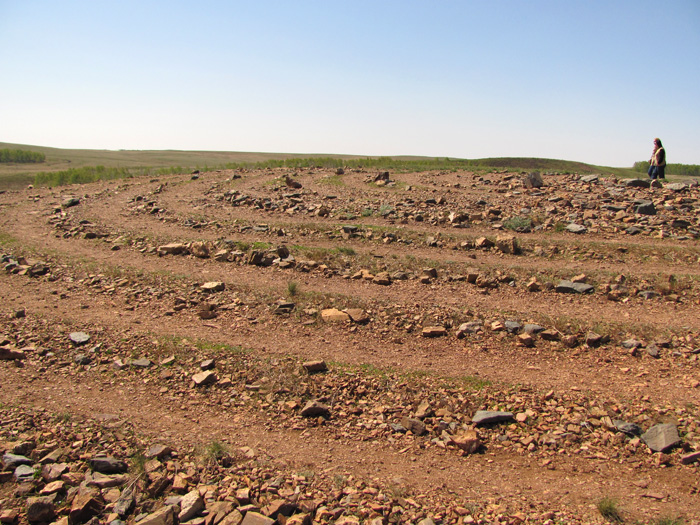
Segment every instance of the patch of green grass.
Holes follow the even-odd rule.
[[[373,210],[370,208],[363,208],[361,212],[361,216],[367,218],[367,217],[371,217],[373,214]]]
[[[317,261],[321,260],[331,252],[329,248],[312,247],[297,245],[293,245],[292,250],[299,253],[308,258]]]
[[[287,284],[287,292],[290,297],[293,297],[297,295],[298,291],[298,286],[297,282],[293,281],[289,281]]]
[[[15,238],[15,237],[8,233],[4,231],[0,231],[0,245],[5,246],[15,245],[19,243],[18,239]]]
[[[253,250],[257,250],[264,251],[272,248],[272,245],[269,243],[261,241],[257,241],[252,243],[251,247]]]
[[[606,519],[614,523],[621,523],[624,521],[617,500],[606,496],[599,500],[596,506],[600,514]]]
[[[657,519],[650,522],[650,525],[682,525],[686,522],[681,518],[662,517]]]
[[[233,243],[237,249],[243,252],[247,252],[250,248],[251,244],[247,242],[243,241],[234,241]]]
[[[425,379],[429,377],[433,376],[433,374],[426,370],[413,370],[401,374],[401,376],[408,379],[419,380]]]
[[[236,345],[234,346],[222,343],[216,343],[200,339],[199,339],[193,344],[199,349],[206,352],[222,352],[228,354],[245,354],[250,352],[252,350],[245,350],[242,346]]]
[[[379,209],[378,213],[383,217],[385,217],[389,215],[394,212],[394,208],[391,206],[387,204],[382,204]]]
[[[25,188],[34,182],[35,173],[31,173],[21,172],[23,173],[1,174],[0,177],[0,190],[15,190]]]
[[[466,389],[470,390],[481,390],[491,385],[491,381],[476,376],[467,375],[456,378],[456,382]]]
[[[338,247],[331,250],[333,251],[340,254],[349,256],[353,256],[357,254],[356,253],[355,250],[351,247]]]
[[[533,224],[532,220],[527,217],[514,216],[508,219],[503,222],[503,228],[516,231],[528,231],[532,228]]]
[[[324,177],[319,180],[319,184],[324,184],[339,187],[345,186],[345,182],[341,175],[330,175],[325,177]]]

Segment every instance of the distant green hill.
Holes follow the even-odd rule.
[[[417,171],[453,169],[479,170],[494,169],[574,173],[603,173],[626,177],[638,175],[630,168],[605,168],[572,161],[530,158],[507,158],[465,159],[412,156],[374,157],[351,155],[266,153],[258,152],[192,151],[166,150],[111,150],[65,149],[0,142],[0,149],[18,149],[36,152],[45,156],[45,162],[33,165],[6,163],[0,164],[0,189],[20,188],[34,182],[52,185],[80,182],[87,182],[101,178],[116,178],[168,172],[188,172],[194,169],[218,169],[222,168],[280,166],[298,167],[307,166],[347,167],[362,166],[369,169],[392,169],[402,171],[413,170]]]

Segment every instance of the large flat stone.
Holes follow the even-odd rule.
[[[137,521],[137,525],[173,525],[174,519],[174,514],[175,510],[173,506],[168,505],[150,514],[138,522]]]
[[[321,317],[323,321],[328,322],[343,322],[350,321],[350,316],[346,313],[334,308],[324,309],[321,313]]]
[[[591,293],[594,291],[594,287],[592,285],[585,283],[575,283],[571,281],[567,280],[562,280],[556,285],[555,291],[559,293],[567,293],[580,294]]]
[[[477,425],[484,424],[490,424],[503,422],[508,421],[512,421],[514,417],[513,412],[492,411],[477,411],[472,418],[472,423]]]
[[[245,516],[241,525],[273,525],[275,522],[275,520],[267,517],[259,513],[250,511],[245,514]]]
[[[97,472],[104,474],[118,474],[127,472],[128,466],[124,461],[108,456],[104,456],[96,455],[89,462],[92,469]]]
[[[653,452],[666,452],[681,442],[676,426],[672,424],[658,424],[651,428],[641,436],[641,438]]]
[[[17,454],[7,453],[2,456],[2,462],[4,469],[8,470],[12,470],[20,465],[30,465],[33,463],[31,459],[25,456]]]

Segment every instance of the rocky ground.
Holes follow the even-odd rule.
[[[17,523],[192,525],[355,523],[485,524],[490,523],[700,523],[700,340],[700,187],[693,181],[669,182],[660,187],[598,175],[452,172],[408,173],[279,169],[222,171],[49,189],[36,188],[0,194],[0,253],[5,271],[0,273],[0,455],[0,522]]]

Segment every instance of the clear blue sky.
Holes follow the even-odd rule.
[[[513,156],[557,158],[610,166],[626,166],[649,157],[654,136],[663,139],[670,162],[700,164],[700,0],[593,0],[423,0],[154,1],[142,0],[0,0],[0,141],[58,147],[112,149],[173,149],[377,155],[419,155],[470,158]]]

